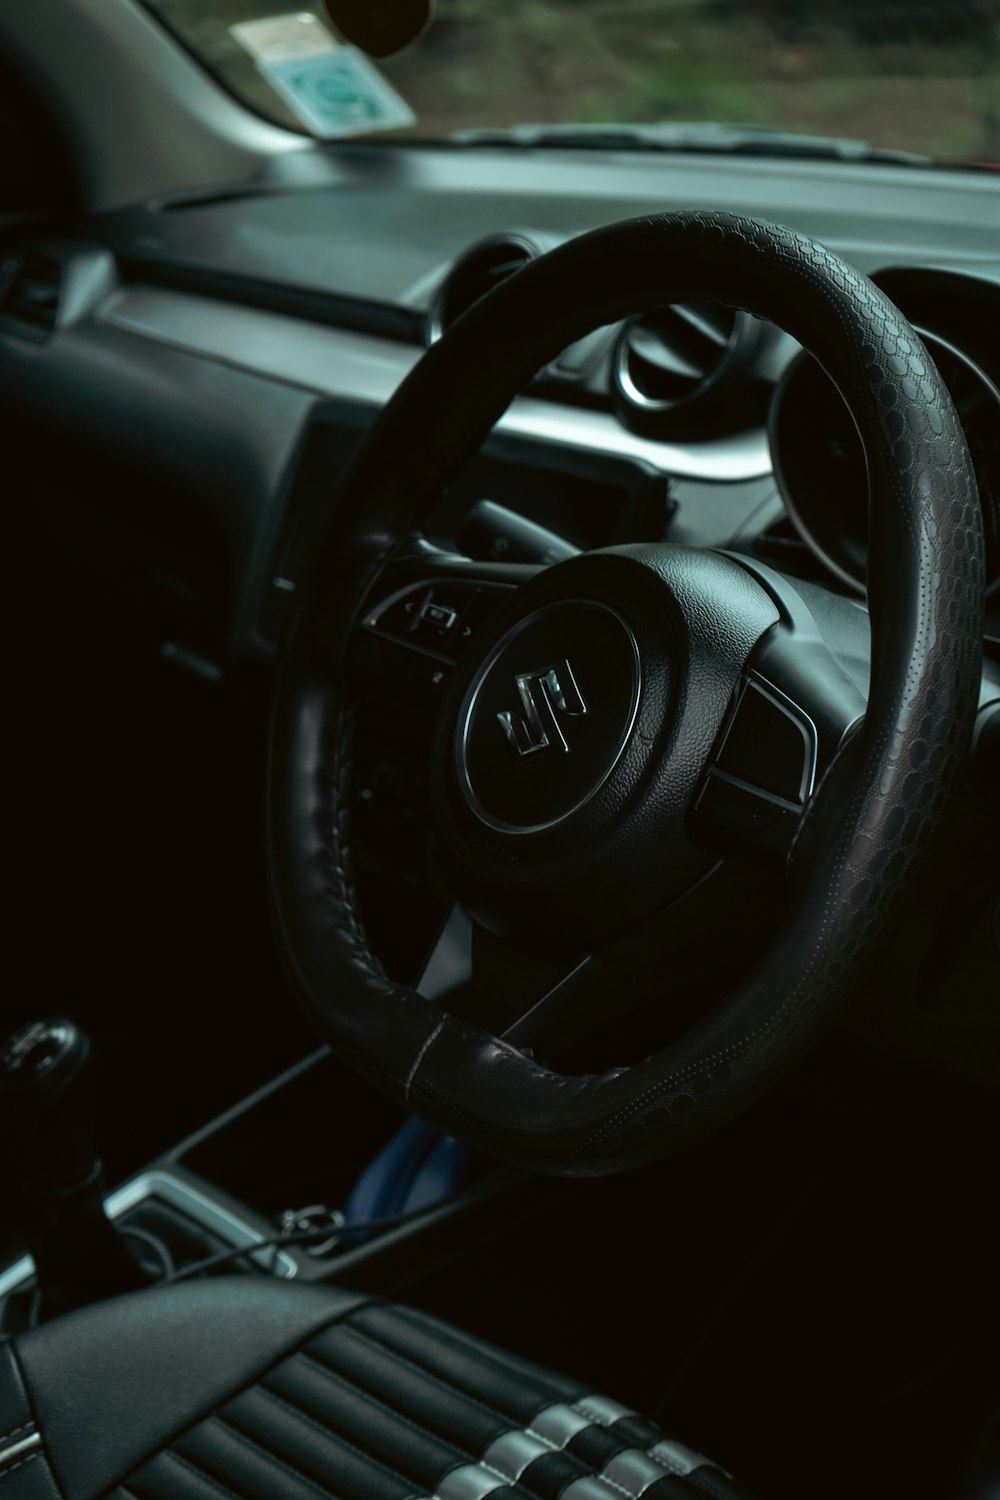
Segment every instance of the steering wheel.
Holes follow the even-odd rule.
[[[268,862],[280,941],[296,990],[332,1049],[408,1109],[512,1163],[556,1174],[598,1174],[641,1164],[688,1142],[748,1106],[805,1050],[883,940],[941,817],[970,740],[980,677],[984,572],[981,514],[963,433],[941,378],[915,332],[877,287],[824,248],[789,230],[731,216],[695,213],[639,218],[577,238],[528,265],[466,313],[422,358],[371,427],[330,507],[279,670],[269,755]],[[663,544],[613,547],[539,569],[478,563],[435,549],[420,532],[428,505],[476,453],[498,417],[535,373],[593,327],[673,301],[717,301],[780,324],[816,357],[843,395],[864,443],[870,484],[871,680],[866,702],[826,648],[793,584],[744,558]],[[430,797],[453,891],[473,922],[550,979],[525,987],[524,1016],[496,1036],[449,1012],[440,977],[413,989],[390,981],[368,945],[351,876],[350,799],[353,704],[370,680],[379,677],[403,729],[422,707],[436,716]],[[533,1022],[569,1013],[583,993],[588,1017],[617,1015],[624,999],[616,966],[591,962],[627,933],[640,945],[736,845],[783,860],[785,900],[777,933],[752,971],[680,1037],[640,1060],[585,1074],[562,1073],[535,1057]]]

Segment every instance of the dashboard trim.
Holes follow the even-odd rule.
[[[132,287],[116,291],[99,310],[98,321],[110,327],[323,396],[382,406],[420,358],[424,350],[348,330],[326,327],[272,312],[156,288]],[[497,425],[497,430],[548,444],[644,462],[658,471],[683,478],[732,483],[767,477],[772,472],[768,441],[763,428],[715,440],[687,444],[651,441],[626,432],[613,415],[527,396],[517,399]]]

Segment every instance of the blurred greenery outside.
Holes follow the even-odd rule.
[[[439,0],[437,19],[425,37],[398,56],[376,64],[413,108],[419,123],[406,134],[442,138],[459,129],[530,124],[709,120],[865,140],[877,146],[921,153],[943,161],[1000,162],[1000,0],[743,0]],[[146,0],[229,88],[257,110],[284,124],[296,123],[228,29],[232,24],[305,8],[325,16],[322,6],[283,6],[280,0]]]

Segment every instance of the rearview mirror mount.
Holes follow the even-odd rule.
[[[324,0],[328,14],[341,35],[371,56],[382,58],[399,51],[420,36],[429,25],[433,16],[434,0]]]

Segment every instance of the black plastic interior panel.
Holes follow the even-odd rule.
[[[931,263],[969,265],[998,258],[995,181],[987,174],[942,171],[934,176],[904,167],[765,160],[692,158],[506,148],[468,150],[447,145],[343,144],[310,157],[314,187],[127,210],[106,219],[98,228],[124,263],[141,265],[144,278],[203,272],[217,290],[219,277],[241,278],[246,286],[286,290],[425,309],[447,264],[480,237],[513,229],[540,229],[564,237],[625,217],[669,209],[719,208],[793,226],[832,245],[866,272],[890,264]]]
[[[26,503],[50,508],[54,530],[87,532],[91,550],[79,552],[85,579],[101,566],[113,592],[155,593],[163,576],[214,601],[193,626],[166,611],[181,648],[235,657],[272,650],[320,515],[360,434],[418,356],[417,340],[440,280],[456,257],[483,235],[520,228],[557,239],[625,216],[666,208],[721,207],[787,222],[831,244],[864,269],[887,268],[900,289],[933,265],[962,272],[971,330],[1000,282],[995,183],[987,174],[741,158],[735,161],[499,148],[358,144],[298,152],[298,186],[130,208],[76,230],[73,254],[115,251],[125,284],[102,294],[39,343],[0,328],[0,424]],[[457,534],[464,508],[488,498],[585,547],[656,532],[676,501],[670,538],[703,547],[746,543],[778,517],[764,431],[730,434],[715,442],[650,442],[624,430],[613,414],[531,396],[515,401],[482,460],[430,520],[441,540]]]
[[[178,604],[184,614],[186,594],[196,580],[225,577],[205,606],[214,616],[210,633],[179,643],[226,654],[248,648],[256,622],[257,569],[269,562],[289,458],[311,405],[309,394],[151,341],[139,340],[92,319],[49,341],[43,349],[20,338],[0,339],[0,421],[9,491],[63,547],[77,546],[81,587],[90,589],[95,603],[131,596],[147,604],[175,578]],[[123,610],[120,627],[127,635],[133,622]]]

